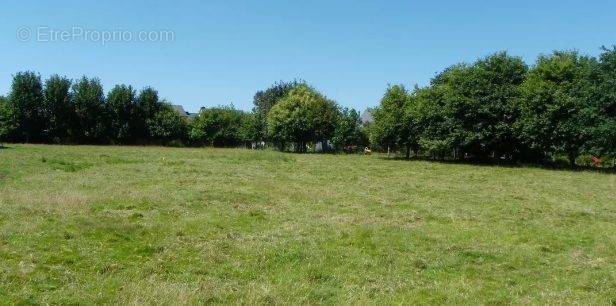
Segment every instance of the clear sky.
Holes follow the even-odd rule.
[[[586,54],[598,55],[600,46],[616,44],[616,0],[481,1],[477,0],[405,1],[322,0],[312,1],[267,0],[163,1],[28,1],[4,0],[0,6],[0,94],[8,93],[12,74],[24,70],[35,70],[45,78],[54,72],[74,79],[83,75],[100,77],[106,90],[119,83],[131,84],[138,89],[150,85],[158,89],[161,96],[194,112],[200,107],[233,103],[237,108],[250,110],[254,93],[280,80],[304,79],[342,105],[361,109],[376,105],[388,84],[425,85],[435,73],[456,62],[470,61],[500,50],[506,50],[532,63],[538,54],[550,52],[555,49],[576,49]],[[145,42],[137,38],[142,31],[168,37]],[[52,41],[50,35],[68,30],[71,37]],[[102,44],[104,32],[120,37]]]

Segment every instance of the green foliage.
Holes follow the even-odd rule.
[[[616,45],[610,49],[604,48],[599,60],[599,64],[597,67],[597,84],[594,89],[593,97],[591,100],[592,114],[595,114],[592,134],[587,145],[588,151],[596,155],[616,158]]]
[[[170,104],[164,103],[156,104],[157,110],[152,117],[147,120],[147,126],[151,136],[157,143],[168,144],[173,141],[183,141],[187,132],[188,126],[186,119],[181,116],[172,108]]]
[[[583,152],[597,152],[609,157],[614,141],[612,103],[614,95],[610,93],[609,78],[614,69],[609,65],[613,50],[606,50],[599,66],[594,58],[581,56],[574,52],[557,52],[549,56],[541,56],[531,71],[520,58],[510,56],[503,52],[480,59],[471,65],[461,64],[452,66],[436,76],[427,88],[417,88],[409,95],[407,113],[411,123],[410,135],[416,135],[420,148],[425,154],[440,158],[467,158],[532,159],[537,161],[562,154],[568,157],[570,164],[574,165],[576,157]],[[374,136],[381,135],[375,139],[390,144],[399,144],[405,133],[400,127],[408,127],[399,111],[403,95],[400,88],[389,88],[381,107],[375,114]]]
[[[257,115],[254,113],[245,113],[245,111],[242,115],[239,133],[238,134],[239,140],[243,143],[248,145],[248,144],[253,142],[257,142],[261,140],[261,133],[260,124]]]
[[[135,108],[134,119],[133,125],[136,138],[142,141],[149,139],[149,136],[153,135],[153,131],[149,129],[149,125],[148,120],[152,120],[159,112],[163,111],[169,113],[165,108],[169,107],[159,100],[158,92],[153,87],[146,87],[140,91]],[[172,118],[167,116],[169,120]],[[160,141],[160,138],[155,140]],[[161,132],[159,131],[155,133]]]
[[[500,52],[478,61],[471,67],[467,80],[461,82],[460,87],[451,87],[460,95],[466,96],[461,105],[454,102],[455,113],[462,124],[464,137],[461,151],[477,157],[485,158],[489,156],[512,158],[519,145],[514,133],[513,125],[518,116],[517,110],[514,103],[519,94],[519,88],[526,76],[528,68],[521,58],[509,56],[506,52]]]
[[[140,91],[138,98],[138,103],[140,110],[142,116],[146,118],[151,118],[157,113],[168,107],[167,103],[164,103],[159,100],[158,92],[154,88],[150,87],[146,87]]]
[[[452,139],[446,137],[442,139],[426,138],[420,138],[419,143],[422,149],[424,149],[427,154],[433,158],[443,159],[450,154],[453,148]]]
[[[295,80],[291,82],[280,82],[276,83],[269,88],[263,91],[259,91],[255,94],[253,102],[254,106],[253,111],[255,115],[254,128],[259,133],[254,140],[267,140],[267,116],[272,107],[278,103],[283,98],[294,88],[305,83],[300,81]]]
[[[75,119],[71,96],[70,94],[71,82],[68,78],[57,75],[53,75],[45,81],[44,92],[45,110],[46,114],[45,116],[49,121],[47,135],[50,140],[57,143],[65,141],[69,138],[72,124]]]
[[[267,118],[268,136],[283,148],[286,143],[294,143],[296,152],[304,152],[308,142],[314,142],[328,140],[333,134],[336,127],[338,116],[338,110],[335,102],[328,99],[313,88],[305,84],[300,84],[291,90],[288,95],[276,104],[270,111]]]
[[[403,85],[394,85],[388,87],[385,94],[381,100],[380,106],[374,109],[373,113],[374,121],[371,127],[370,134],[372,143],[381,148],[395,150],[402,148],[407,149],[407,158],[410,151],[411,147],[416,144],[415,134],[413,132],[413,122],[411,118],[412,112],[409,111],[411,101],[409,93]]]
[[[106,104],[108,112],[110,125],[109,135],[112,141],[119,143],[129,143],[135,141],[137,137],[137,128],[136,124],[141,117],[139,112],[135,90],[133,90],[132,86],[122,85],[116,85],[109,93],[107,97]]]
[[[442,155],[446,145],[458,156],[471,156],[475,158],[502,157],[511,159],[519,146],[513,132],[513,125],[517,117],[517,111],[513,101],[518,95],[520,85],[524,80],[528,69],[525,63],[518,57],[511,57],[504,52],[500,52],[477,61],[471,65],[456,65],[447,69],[433,79],[429,88],[415,91],[414,98],[420,100],[413,111],[417,126],[421,126],[422,134],[420,142],[426,144],[434,144],[422,149],[432,151],[438,147],[438,155]]]
[[[339,120],[331,141],[337,148],[346,151],[362,150],[368,144],[367,136],[363,128],[359,112],[354,109],[343,108],[340,112]]]
[[[73,128],[73,136],[76,142],[83,143],[103,143],[109,138],[107,134],[108,118],[105,105],[105,101],[103,89],[99,79],[94,78],[89,79],[84,76],[75,83],[72,87],[71,95],[73,99],[73,106],[75,117]]]
[[[416,136],[421,149],[428,155],[435,157],[443,158],[454,150],[454,142],[456,138],[455,130],[457,126],[452,118],[451,112],[447,107],[444,90],[442,87],[428,87],[414,90],[412,97],[413,101],[408,110],[411,114],[417,131]]]
[[[7,140],[8,135],[15,129],[17,125],[14,116],[12,108],[10,107],[9,100],[1,95],[0,97],[0,147],[3,141]]]
[[[20,72],[14,75],[9,98],[12,111],[17,124],[16,134],[14,135],[15,140],[29,142],[44,142],[48,120],[46,114],[44,103],[43,90],[40,75],[33,72],[25,71],[27,72]]]
[[[521,87],[521,97],[518,102],[521,114],[517,125],[519,136],[523,142],[546,158],[552,158],[556,154],[565,154],[569,159],[572,166],[586,143],[592,136],[592,123],[595,116],[589,102],[593,88],[592,75],[596,68],[597,63],[595,59],[579,55],[575,52],[555,52],[551,55],[539,57],[536,65],[531,71]]]
[[[239,110],[237,110],[232,106],[223,106],[219,107],[203,109],[194,120],[191,125],[190,138],[193,143],[200,145],[206,145],[222,147],[230,147],[237,146],[245,142],[244,136],[242,127],[246,119],[247,114]]]

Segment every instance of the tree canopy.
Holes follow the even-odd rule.
[[[267,118],[268,136],[282,147],[289,142],[295,145],[295,151],[300,152],[305,152],[308,142],[326,141],[330,138],[335,130],[338,117],[338,110],[335,102],[327,98],[313,88],[305,84],[300,84],[291,90],[288,95],[276,104],[270,111]]]
[[[349,152],[355,151],[363,148],[368,145],[368,138],[366,132],[363,127],[359,112],[354,109],[342,108],[339,113],[339,118],[338,123],[331,140],[332,142],[338,149]]]
[[[15,139],[19,141],[32,142],[41,142],[45,141],[46,125],[47,119],[44,105],[43,88],[41,81],[40,75],[33,72],[25,71],[27,72],[20,72],[14,75],[9,98],[9,103],[13,113],[17,125]]]
[[[380,102],[380,106],[373,110],[374,121],[371,127],[371,141],[377,146],[388,150],[396,150],[401,148],[405,148],[407,157],[409,156],[411,148],[416,142],[415,138],[416,134],[413,133],[413,123],[411,119],[412,113],[409,111],[411,100],[409,93],[403,85],[389,86]]]
[[[253,101],[254,106],[253,108],[253,112],[255,116],[254,123],[254,130],[258,132],[254,140],[263,140],[267,139],[267,116],[272,107],[278,103],[282,99],[287,96],[292,89],[304,83],[299,81],[295,80],[290,82],[277,82],[266,90],[258,91],[255,95]]]
[[[592,74],[596,68],[597,62],[592,58],[581,56],[576,52],[554,52],[553,54],[539,57],[537,64],[531,71],[521,87],[521,96],[519,100],[520,118],[517,123],[518,133],[521,140],[543,157],[552,157],[556,153],[566,154],[572,166],[587,141],[592,137],[592,127],[593,116],[589,101],[593,88]]]
[[[103,143],[110,137],[106,134],[109,116],[107,114],[107,109],[105,104],[104,91],[99,79],[93,78],[90,79],[84,76],[80,79],[72,86],[71,95],[73,99],[73,108],[75,119],[73,128],[75,141],[81,143]]]
[[[9,104],[9,100],[1,95],[0,98],[0,147],[3,141],[6,141],[9,134],[16,128],[16,124],[14,116],[12,109]]]
[[[414,114],[416,126],[421,126],[422,133],[420,141],[430,151],[439,151],[439,154],[449,151],[458,156],[469,156],[482,159],[493,157],[513,158],[517,144],[513,129],[513,125],[517,118],[517,111],[514,102],[519,93],[519,86],[524,81],[528,68],[522,59],[500,52],[479,60],[470,65],[462,64],[450,67],[435,77],[428,88],[416,91],[412,101],[420,100],[411,112]]]
[[[592,97],[591,112],[594,121],[591,139],[587,145],[587,150],[595,154],[616,158],[616,46],[609,49],[604,47],[597,66],[596,79],[596,85]]]
[[[48,121],[47,137],[53,142],[62,142],[62,140],[66,140],[70,137],[71,125],[75,118],[72,114],[72,100],[70,92],[71,82],[68,78],[57,75],[53,75],[45,81],[44,91],[45,111],[46,112],[45,116]]]
[[[190,137],[193,142],[198,144],[205,145],[228,147],[240,145],[244,142],[245,133],[242,129],[245,124],[248,115],[242,111],[236,109],[232,106],[222,106],[203,109],[192,122],[190,133]]]
[[[136,98],[136,93],[132,86],[124,85],[116,85],[109,93],[106,100],[106,104],[108,111],[110,127],[109,125],[109,134],[114,142],[119,143],[128,143],[132,142],[137,138],[140,115]]]
[[[146,122],[149,133],[153,140],[158,143],[167,144],[176,141],[181,142],[186,140],[185,134],[186,135],[188,127],[188,122],[173,109],[171,105],[165,102],[162,102],[156,106],[156,110],[150,118]]]

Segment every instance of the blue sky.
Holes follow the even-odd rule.
[[[39,71],[44,79],[55,72],[75,79],[83,75],[99,77],[108,91],[114,84],[125,83],[140,88],[150,85],[159,90],[161,96],[192,111],[200,107],[233,103],[237,108],[250,110],[254,93],[280,80],[304,79],[342,105],[361,109],[376,105],[388,84],[425,85],[436,72],[454,63],[472,60],[500,50],[506,50],[532,63],[538,54],[550,52],[555,49],[576,49],[586,54],[598,55],[600,46],[616,44],[616,0],[568,1],[478,1],[398,1],[326,0],[308,1],[269,0],[203,1],[26,1],[4,0],[0,12],[0,94],[8,93],[12,76],[16,71],[29,70]],[[149,42],[117,40],[103,44],[93,36],[50,42],[48,36],[37,42],[35,36],[42,31],[72,31],[76,28],[96,32],[129,32],[135,37],[141,31],[173,31],[173,40]],[[17,31],[24,27],[30,30],[30,41],[22,42],[17,37]]]

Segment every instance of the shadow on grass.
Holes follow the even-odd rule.
[[[378,156],[378,158],[382,160],[401,161],[423,161],[441,164],[458,165],[467,165],[489,167],[521,168],[533,168],[558,171],[590,172],[612,174],[616,174],[616,167],[608,167],[576,166],[575,168],[565,165],[555,163],[537,164],[510,161],[496,160],[475,160],[471,159],[463,160],[446,160],[434,159],[426,157],[412,157],[408,159],[404,157],[396,156],[397,157]]]

